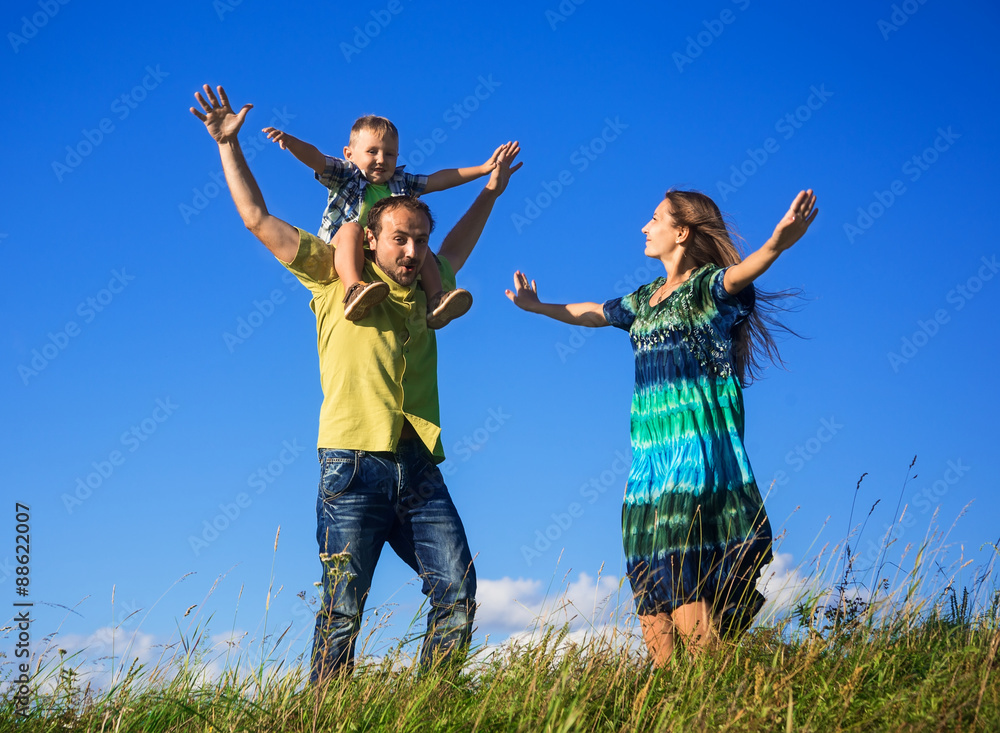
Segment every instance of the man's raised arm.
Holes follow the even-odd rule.
[[[222,85],[217,87],[217,96],[208,84],[204,85],[205,97],[199,91],[194,94],[204,113],[191,106],[190,111],[204,123],[209,133],[218,144],[224,172],[230,192],[245,226],[282,262],[291,263],[298,252],[299,236],[295,228],[282,220],[269,214],[261,192],[244,158],[237,136],[246,116],[252,105],[246,104],[238,113],[234,113]]]
[[[503,150],[499,153],[496,166],[492,172],[486,186],[469,209],[444,239],[438,254],[447,260],[456,273],[463,267],[481,235],[496,200],[505,190],[511,174],[520,168],[522,163],[511,165],[519,152],[519,144],[515,141],[502,146]]]

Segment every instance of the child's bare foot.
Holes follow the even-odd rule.
[[[344,299],[345,311],[345,318],[350,321],[357,321],[363,319],[372,307],[384,300],[389,292],[389,287],[385,282],[379,281],[368,283],[360,281],[355,283],[348,288]]]
[[[431,329],[440,329],[456,318],[466,314],[471,307],[473,300],[471,293],[463,289],[456,289],[451,291],[437,293],[428,300],[427,311],[427,326]]]

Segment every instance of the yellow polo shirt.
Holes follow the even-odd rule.
[[[344,288],[333,267],[332,247],[310,233],[299,229],[299,247],[293,262],[283,265],[314,294],[310,306],[316,316],[321,384],[324,397],[320,413],[318,447],[372,451],[395,451],[405,419],[409,421],[437,462],[445,460],[440,434],[436,341],[434,331],[426,328],[426,296],[419,286],[404,287],[391,279],[378,266],[367,260],[364,271],[366,281],[382,280],[390,286],[390,294],[360,321],[350,322],[344,318]],[[446,259],[438,259],[444,290],[455,288],[455,274]]]

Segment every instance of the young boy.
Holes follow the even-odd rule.
[[[367,223],[367,213],[378,200],[394,195],[418,195],[451,188],[488,174],[496,167],[497,158],[504,146],[500,146],[485,164],[473,167],[441,170],[429,176],[410,174],[395,166],[398,153],[398,131],[394,124],[384,117],[369,115],[359,118],[352,126],[348,145],[343,148],[344,160],[327,156],[311,145],[273,127],[263,128],[269,139],[290,152],[300,161],[314,170],[316,179],[329,189],[329,197],[318,236],[334,245],[334,266],[345,287],[345,317],[353,322],[364,318],[370,308],[388,296],[389,287],[383,281],[367,282],[363,280],[364,252],[364,228]],[[433,257],[427,257],[420,271],[421,283],[427,297],[427,327],[438,329],[467,312],[472,304],[472,294],[460,288],[444,293],[439,272]],[[342,226],[349,222],[357,222],[360,226]]]

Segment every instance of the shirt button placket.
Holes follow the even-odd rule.
[[[398,332],[398,336],[403,346],[403,373],[405,376],[406,370],[406,356],[409,352],[408,343],[410,336],[409,331],[403,330]],[[407,382],[407,379],[404,375],[401,381],[404,386]]]

